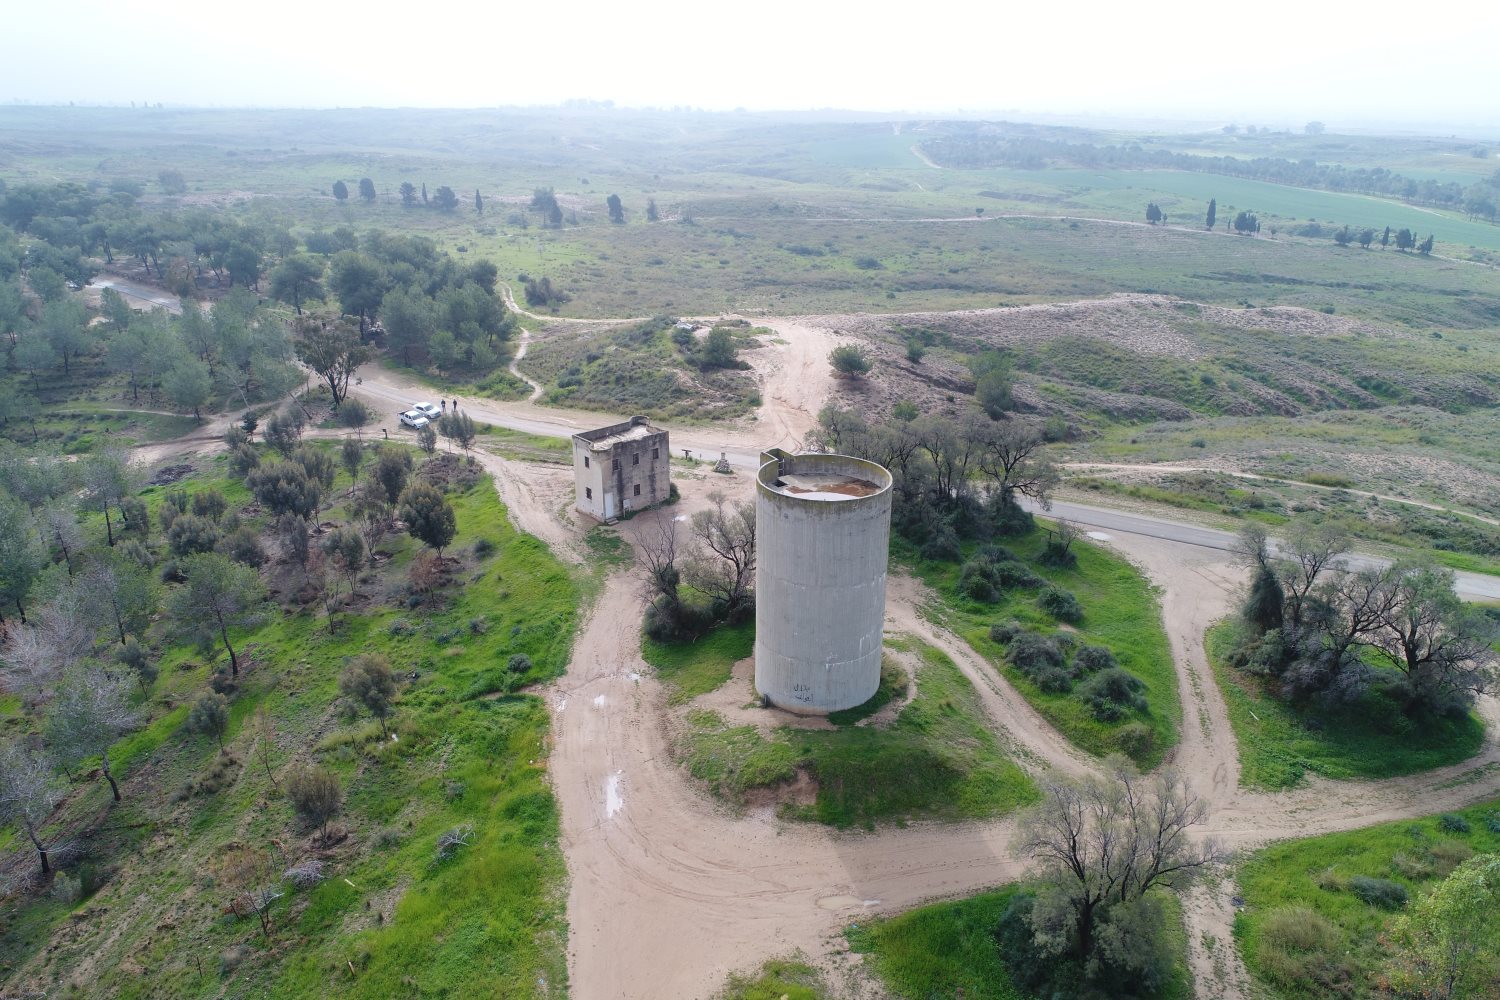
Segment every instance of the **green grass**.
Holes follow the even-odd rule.
[[[1043,578],[1074,593],[1085,611],[1076,633],[1081,642],[1110,647],[1122,667],[1143,681],[1149,709],[1112,724],[1097,721],[1085,704],[1070,693],[1046,693],[1006,660],[1004,647],[989,638],[990,625],[1015,620],[1028,627],[1051,633],[1058,623],[1035,606],[1036,590],[1011,589],[995,605],[974,601],[958,592],[959,564],[918,559],[911,549],[897,552],[940,597],[948,624],[1003,673],[1029,703],[1075,745],[1100,757],[1120,750],[1116,737],[1123,725],[1136,720],[1148,725],[1154,734],[1151,748],[1136,761],[1144,767],[1154,767],[1177,742],[1181,715],[1177,679],[1154,588],[1147,579],[1126,560],[1097,545],[1079,541],[1072,547],[1079,561],[1075,569],[1055,570],[1035,563],[1045,544],[1045,534],[1039,529],[1024,537],[999,540]]]
[[[567,438],[536,434],[485,424],[478,426],[477,444],[481,448],[512,460],[568,465],[572,463],[572,444]]]
[[[66,808],[71,820],[109,814],[88,852],[109,878],[88,905],[133,913],[129,922],[90,921],[61,939],[54,931],[71,909],[47,899],[21,909],[0,931],[0,959],[19,977],[66,984],[84,959],[102,961],[78,988],[91,996],[212,996],[222,991],[217,958],[227,948],[247,944],[251,951],[234,975],[243,989],[260,996],[348,995],[379,997],[405,994],[551,996],[566,988],[564,885],[556,806],[546,782],[548,712],[533,696],[478,697],[515,651],[532,658],[528,684],[557,676],[566,665],[576,621],[579,583],[537,540],[514,530],[487,476],[468,490],[450,493],[460,528],[449,554],[463,559],[463,571],[440,607],[410,610],[378,605],[341,616],[333,634],[321,614],[292,611],[239,638],[247,665],[232,706],[228,745],[238,761],[221,791],[172,802],[218,754],[210,739],[181,730],[187,704],[202,688],[209,667],[194,650],[168,646],[152,694],[154,703],[177,703],[116,747],[126,800],[113,808],[101,781],[80,787]],[[344,785],[346,840],[327,855],[332,877],[314,889],[289,893],[272,911],[276,929],[268,946],[251,922],[220,919],[221,895],[212,878],[225,844],[281,842],[295,860],[308,839],[248,751],[248,718],[259,705],[268,708],[278,729],[277,769],[285,769],[293,752],[335,770]],[[343,723],[331,709],[341,664],[353,651],[385,653],[403,677],[389,742],[368,718]],[[361,584],[367,594],[399,587],[417,543],[392,534],[380,546],[392,553],[382,581]],[[444,861],[436,856],[436,835],[467,821],[476,828],[471,844]],[[184,484],[190,491],[221,482],[212,471]],[[481,537],[495,546],[490,557],[471,554]],[[170,835],[172,850],[153,849],[153,838]]]
[[[1241,625],[1225,620],[1207,631],[1205,646],[1227,705],[1239,751],[1242,787],[1277,791],[1299,785],[1308,771],[1331,779],[1377,779],[1415,773],[1464,761],[1483,749],[1484,725],[1472,712],[1460,720],[1413,721],[1403,716],[1398,705],[1378,692],[1370,692],[1358,703],[1344,710],[1324,711],[1292,706],[1267,694],[1253,677],[1249,677],[1227,665],[1225,658],[1237,642]]]
[[[852,951],[866,955],[865,960],[895,997],[923,1000],[930,997],[964,997],[979,1000],[1026,1000],[1026,996],[1012,983],[993,935],[1001,916],[1021,887],[1012,886],[965,899],[926,906],[892,917],[854,925],[846,933]]]
[[[753,655],[755,631],[754,620],[749,620],[740,624],[719,626],[696,641],[680,643],[663,643],[643,636],[642,656],[671,691],[669,702],[677,704],[717,689],[729,681],[734,663]]]
[[[828,721],[838,726],[853,725],[877,713],[893,700],[903,698],[908,690],[909,680],[902,669],[886,656],[882,661],[879,682],[876,692],[866,702],[852,708],[828,713]]]
[[[1305,906],[1331,920],[1344,936],[1339,953],[1350,960],[1356,972],[1349,996],[1388,996],[1377,988],[1377,975],[1389,951],[1377,938],[1391,914],[1363,902],[1346,888],[1349,878],[1363,876],[1394,880],[1416,893],[1430,887],[1453,860],[1454,841],[1477,853],[1500,852],[1500,830],[1489,827],[1500,806],[1495,800],[1458,811],[1470,824],[1469,834],[1441,831],[1436,817],[1394,822],[1352,831],[1279,843],[1256,852],[1239,867],[1238,884],[1245,907],[1236,915],[1235,934],[1251,974],[1267,986],[1262,933],[1268,915],[1286,907]],[[1330,994],[1312,983],[1275,983],[1276,995],[1291,1000],[1321,998]]]
[[[823,1000],[829,995],[817,970],[801,961],[774,959],[764,963],[756,974],[732,974],[725,988],[713,1000]]]
[[[887,649],[913,650],[923,662],[916,696],[887,728],[848,726],[832,731],[779,729],[766,738],[753,726],[729,726],[714,712],[689,713],[689,726],[679,746],[690,773],[717,794],[740,803],[748,792],[788,782],[804,769],[817,783],[816,801],[810,806],[787,806],[786,815],[843,828],[856,825],[872,828],[877,822],[922,818],[957,820],[1002,815],[1034,800],[1037,793],[1029,778],[1000,749],[971,685],[940,650],[888,637]]]
[[[850,927],[846,932],[852,951],[861,954],[892,995],[903,1000],[925,1000],[936,997],[961,997],[976,1000],[1029,1000],[1012,982],[993,934],[1004,911],[1023,886],[1007,886],[969,898],[926,906],[889,918],[880,918]],[[1162,1000],[1184,1000],[1192,995],[1191,980],[1185,961],[1186,937],[1182,929],[1181,908],[1174,894],[1165,894],[1173,952],[1179,956],[1170,980],[1156,996]]]

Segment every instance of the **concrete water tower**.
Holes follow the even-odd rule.
[[[874,695],[879,685],[891,510],[892,475],[878,464],[846,455],[813,453],[793,454],[775,448],[763,454],[756,485],[756,610],[755,685],[772,705],[799,714],[824,714],[860,705]]]

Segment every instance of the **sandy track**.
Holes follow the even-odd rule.
[[[841,928],[865,913],[898,911],[931,899],[964,895],[1017,878],[1026,868],[1009,850],[1014,823],[922,824],[849,835],[776,820],[764,811],[737,816],[696,793],[669,755],[666,695],[639,657],[640,583],[631,571],[613,574],[582,626],[568,671],[546,694],[555,720],[551,774],[562,811],[563,847],[569,867],[570,979],[579,998],[705,996],[717,989],[729,971],[799,949],[826,965],[840,952]],[[1239,789],[1236,745],[1202,645],[1203,630],[1230,608],[1241,576],[1220,550],[1111,529],[1107,543],[1136,561],[1159,588],[1183,705],[1182,740],[1172,756],[1213,810],[1203,831],[1238,847],[1442,811],[1494,796],[1500,789],[1500,752],[1492,742],[1471,761],[1433,772],[1381,782],[1312,781],[1295,791],[1269,794]],[[787,342],[779,353],[758,352],[765,402],[755,428],[674,433],[674,447],[689,446],[709,458],[725,449],[737,466],[751,466],[761,446],[795,443],[805,437],[832,385],[824,358],[838,338],[810,317],[768,322]],[[1024,703],[968,645],[922,615],[923,594],[913,584],[895,579],[889,592],[888,621],[946,651],[975,685],[983,705],[1022,761],[1082,773],[1094,767]],[[1230,944],[1232,882],[1194,890],[1184,906],[1199,997],[1243,997],[1249,981]],[[568,474],[484,456],[518,524],[578,562],[581,526],[564,520]],[[475,419],[539,433],[564,433],[616,419],[607,415],[463,399]],[[431,390],[393,373],[371,369],[356,393],[397,410]],[[748,489],[747,479],[682,479],[688,506],[710,487]],[[154,447],[166,456],[197,447],[215,451],[214,432],[207,427],[187,440]],[[628,538],[638,531],[666,512],[639,517],[622,528]],[[1495,702],[1485,698],[1480,708],[1492,726],[1500,724]]]

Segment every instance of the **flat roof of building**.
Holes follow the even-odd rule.
[[[592,440],[580,435],[592,451],[607,451],[619,444],[630,441],[639,440],[661,433],[648,425],[635,425],[625,430],[617,432],[606,437]]]
[[[866,497],[879,492],[882,486],[865,479],[833,472],[814,471],[806,474],[794,473],[779,477],[766,484],[773,492],[808,500],[838,501]]]
[[[607,451],[620,444],[666,433],[662,429],[651,425],[646,417],[636,416],[629,421],[581,432],[573,435],[573,439],[586,445],[593,451]]]

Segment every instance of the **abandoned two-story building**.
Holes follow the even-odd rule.
[[[577,509],[603,521],[615,521],[625,513],[636,511],[668,499],[670,492],[670,456],[668,432],[651,425],[646,417],[636,416],[625,422],[577,434],[572,437]]]

